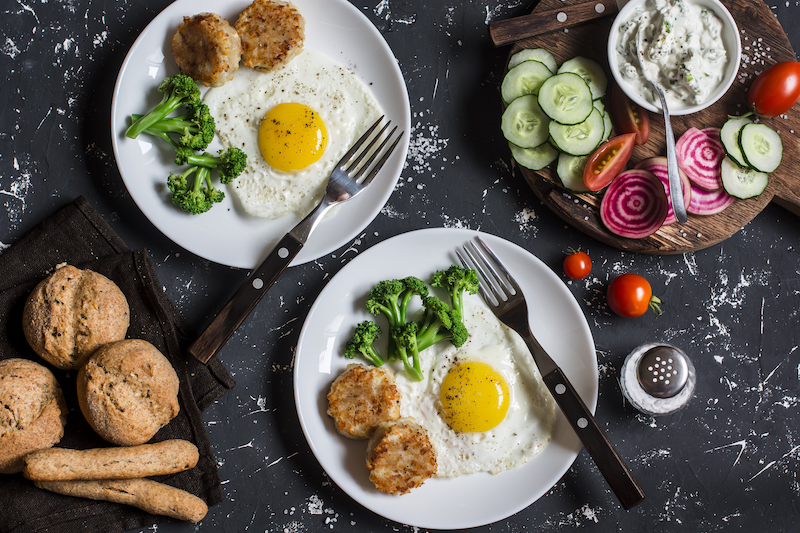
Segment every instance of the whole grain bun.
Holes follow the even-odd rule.
[[[136,339],[127,339],[106,344],[97,349],[78,373],[77,388],[79,404],[85,418],[96,432],[107,441],[122,446],[138,445],[148,441],[179,412],[178,394],[179,382],[176,372],[163,354],[147,341]]]
[[[79,369],[99,345],[125,338],[129,323],[129,307],[125,296],[113,281],[98,273],[88,270],[82,270],[70,265],[57,266],[55,272],[40,282],[29,295],[23,310],[23,331],[28,342],[35,352],[49,363],[61,369]]]
[[[0,361],[0,473],[5,474],[20,472],[23,466],[23,457],[30,452],[51,447],[61,440],[66,422],[67,408],[61,389],[54,375],[44,366],[26,359],[14,358]]]

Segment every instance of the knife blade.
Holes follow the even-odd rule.
[[[530,14],[490,23],[489,28],[490,36],[495,46],[503,46],[522,39],[574,26],[598,18],[616,14],[629,0],[592,0],[592,1],[565,6],[561,8],[538,12],[534,12]]]

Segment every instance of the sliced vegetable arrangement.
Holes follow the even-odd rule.
[[[610,117],[599,99],[605,94],[607,79],[601,66],[592,60],[582,57],[575,57],[565,62],[559,67],[555,57],[547,50],[540,48],[523,50],[513,55],[509,61],[509,69],[501,84],[501,95],[506,106],[501,122],[501,129],[518,164],[533,170],[541,170],[558,159],[558,173],[565,188],[578,192],[588,191],[582,180],[584,157],[592,153],[601,143],[609,138],[612,127]]]
[[[666,158],[658,157],[640,161],[633,169],[625,170],[636,146],[644,145],[650,137],[650,118],[646,111],[633,102],[616,86],[611,88],[610,115],[601,98],[606,95],[607,79],[602,67],[596,62],[580,56],[569,59],[559,66],[553,54],[542,48],[521,50],[511,57],[501,90],[506,109],[503,114],[501,128],[517,163],[532,170],[542,170],[557,160],[555,171],[564,189],[577,193],[602,193],[600,219],[609,231],[623,237],[643,238],[676,221],[671,205]],[[731,117],[720,127],[690,128],[675,142],[685,205],[689,214],[705,216],[720,213],[738,198],[745,199],[760,195],[767,187],[769,176],[780,164],[783,152],[780,134],[767,125],[755,121],[749,116],[771,117],[786,112],[800,97],[800,63],[789,62],[771,67],[756,79],[747,98],[754,112],[740,117]],[[612,139],[612,119],[618,135]]]

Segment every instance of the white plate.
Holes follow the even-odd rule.
[[[113,93],[111,123],[114,154],[124,182],[134,201],[155,226],[176,243],[201,257],[226,265],[250,269],[258,266],[277,241],[301,219],[295,215],[288,215],[276,220],[259,219],[246,214],[232,191],[228,190],[224,201],[203,215],[191,216],[172,205],[166,181],[170,171],[176,168],[163,142],[144,134],[135,140],[124,137],[128,116],[151,109],[161,98],[155,87],[166,77],[178,73],[171,51],[171,39],[184,16],[206,11],[218,13],[233,24],[241,11],[250,4],[251,0],[177,0],[160,13],[145,29],[134,43],[121,68]],[[350,69],[369,86],[389,119],[406,133],[379,175],[366,191],[320,223],[291,265],[299,265],[330,253],[357,236],[376,216],[391,194],[402,170],[407,152],[410,127],[410,109],[406,87],[396,59],[380,33],[360,11],[346,0],[293,0],[306,20],[305,48],[320,51]],[[221,147],[216,140],[210,147],[215,151]]]
[[[480,235],[492,248],[519,282],[528,299],[533,332],[544,347],[562,368],[593,413],[598,391],[598,372],[594,343],[584,315],[570,292],[556,274],[537,258],[518,246],[495,236],[460,229],[426,229],[403,234],[376,245],[352,260],[328,283],[312,307],[300,334],[295,360],[294,379],[295,400],[300,422],[311,449],[331,479],[356,501],[376,513],[398,522],[423,528],[454,529],[474,527],[501,520],[527,507],[548,491],[566,472],[581,450],[581,444],[564,417],[558,412],[552,440],[541,453],[521,467],[495,475],[480,473],[452,479],[432,479],[404,496],[390,496],[377,492],[369,480],[365,462],[366,441],[355,441],[339,436],[327,411],[326,395],[334,378],[351,362],[340,354],[356,323],[371,317],[363,308],[366,293],[377,281],[415,275],[426,281],[433,272],[458,262],[454,250],[476,235]],[[480,296],[469,296],[480,303]]]

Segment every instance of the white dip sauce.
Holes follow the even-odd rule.
[[[728,58],[722,38],[722,22],[711,9],[683,0],[647,0],[642,6],[631,13],[630,19],[621,23],[617,51],[618,66],[623,78],[646,100],[652,102],[658,108],[658,97],[642,74],[642,65],[650,76],[665,92],[668,107],[676,109],[703,103],[722,82]],[[637,36],[641,30],[642,35],[641,66],[637,54]]]

